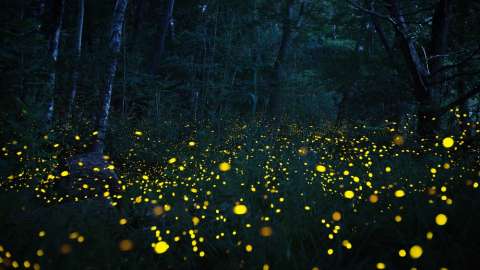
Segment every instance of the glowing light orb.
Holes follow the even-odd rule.
[[[352,199],[354,196],[355,195],[353,191],[349,190],[348,190],[344,192],[344,197],[348,199]]]
[[[237,204],[239,205],[235,205],[233,209],[234,214],[239,215],[244,215],[248,212],[248,208],[245,205],[241,204]]]
[[[316,171],[317,171],[321,173],[326,172],[326,167],[323,165],[318,165],[315,167]]]
[[[168,243],[164,242],[165,241],[161,241],[157,243],[156,243],[154,247],[154,249],[155,253],[160,254],[165,253],[169,248],[169,247]]]
[[[369,199],[370,203],[377,203],[378,201],[378,196],[375,194],[373,194],[369,196]]]
[[[340,221],[342,218],[342,214],[338,211],[334,211],[336,212],[333,212],[332,216],[332,220],[336,221]]]
[[[119,247],[120,251],[127,252],[127,251],[131,251],[133,248],[133,242],[131,240],[125,239],[127,240],[121,240],[119,243]]]
[[[350,249],[352,248],[352,244],[347,240],[343,240],[342,243],[342,247],[343,245],[346,249]]]
[[[273,232],[272,228],[268,226],[265,226],[260,229],[260,235],[264,237],[269,237],[271,236]]]
[[[399,146],[403,145],[405,141],[404,137],[400,135],[396,135],[395,137],[394,135],[393,142],[394,144],[398,146]]]
[[[444,214],[439,214],[435,217],[435,221],[438,226],[443,226],[447,223],[448,219],[446,215]]]
[[[411,247],[409,251],[410,257],[414,259],[417,259],[421,257],[423,253],[423,251],[422,247],[418,245],[415,245]]]
[[[193,225],[195,226],[199,224],[200,220],[198,217],[193,217],[192,220]]]
[[[394,197],[401,198],[405,196],[405,191],[398,189],[400,190],[396,190],[394,194],[396,196]]]
[[[442,142],[443,147],[448,149],[449,148],[453,147],[453,146],[455,142],[453,138],[451,137],[447,137],[443,139]]]
[[[231,169],[231,165],[230,164],[226,162],[223,162],[219,164],[219,170],[223,172],[229,171]]]

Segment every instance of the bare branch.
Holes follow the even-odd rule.
[[[479,53],[480,53],[480,46],[467,57],[461,61],[455,64],[447,65],[441,68],[431,75],[434,75],[441,72],[442,72],[448,69],[454,68],[468,63],[469,61],[473,60],[475,55]]]
[[[388,21],[394,25],[396,28],[396,22],[389,16],[382,14],[370,9],[364,7],[359,4],[354,2],[354,1],[347,0],[347,1],[350,5],[356,9],[374,16]]]

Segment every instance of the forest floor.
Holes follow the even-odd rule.
[[[453,135],[438,137],[432,142],[418,142],[407,134],[391,129],[377,133],[359,129],[349,134],[293,125],[280,132],[273,132],[261,126],[252,127],[239,125],[225,136],[216,136],[213,132],[195,135],[181,142],[171,143],[156,139],[147,131],[131,130],[124,137],[123,151],[104,156],[108,166],[94,170],[112,170],[119,176],[121,193],[112,192],[112,183],[74,179],[62,161],[82,151],[93,134],[65,133],[61,136],[47,135],[29,144],[19,140],[6,143],[1,149],[0,200],[0,268],[63,269],[403,269],[478,269],[480,222],[480,161],[478,149],[464,146],[461,138]],[[73,186],[70,191],[60,191],[54,183],[70,181]]]

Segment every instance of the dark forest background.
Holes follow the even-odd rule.
[[[88,127],[105,133],[111,119],[112,130],[132,123],[167,130],[173,136],[181,134],[186,127],[208,122],[218,128],[236,118],[247,121],[261,119],[281,123],[299,121],[305,124],[326,124],[339,127],[358,123],[374,127],[389,121],[399,123],[425,137],[444,130],[463,130],[445,113],[453,109],[473,125],[479,116],[478,91],[480,40],[479,2],[465,0],[413,1],[329,1],[289,0],[281,1],[243,0],[221,1],[153,0],[109,1],[22,0],[1,2],[1,100],[2,138],[11,132],[24,133],[26,127],[41,130],[59,123],[69,123],[76,127]]]

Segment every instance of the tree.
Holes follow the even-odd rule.
[[[460,100],[474,96],[477,89],[476,87],[464,95],[459,95],[456,100],[448,104],[441,104],[445,99],[447,92],[444,87],[451,79],[465,74],[458,73],[446,78],[445,74],[452,66],[446,64],[446,59],[455,54],[449,51],[449,37],[451,26],[451,19],[453,16],[452,8],[453,2],[450,0],[439,0],[433,6],[433,11],[432,20],[430,24],[430,35],[425,39],[428,41],[422,44],[419,38],[415,35],[411,29],[412,19],[407,19],[402,10],[399,0],[385,0],[384,2],[389,15],[382,14],[371,8],[361,7],[357,2],[350,2],[353,6],[369,14],[387,21],[392,25],[398,40],[398,45],[410,76],[412,84],[412,92],[417,102],[417,130],[420,136],[425,137],[432,137],[439,128],[439,118],[449,109]],[[454,65],[454,67],[461,66],[465,67],[479,51],[477,48],[471,55]],[[422,11],[413,14],[422,14]]]
[[[285,63],[289,47],[292,39],[294,28],[298,22],[300,22],[303,15],[305,2],[301,0],[301,4],[299,14],[296,21],[293,14],[294,12],[294,8],[295,0],[286,0],[283,12],[283,18],[280,44],[275,61],[273,67],[273,76],[271,84],[269,88],[269,114],[272,116],[279,116],[280,106],[280,91],[282,82],[285,78]]]
[[[472,130],[478,104],[475,94],[480,73],[478,16],[479,4],[470,1],[434,0],[354,0],[355,9],[345,1],[284,0],[273,2],[265,0],[212,0],[208,1],[140,0],[129,1],[121,33],[121,57],[114,53],[115,46],[102,41],[108,39],[113,1],[65,1],[65,17],[62,25],[56,16],[60,0],[37,0],[21,1],[9,0],[10,4],[0,11],[1,20],[12,22],[2,26],[0,56],[3,75],[2,88],[10,94],[1,101],[20,113],[6,116],[40,124],[45,122],[46,103],[54,96],[55,114],[66,112],[77,117],[68,127],[75,128],[79,122],[92,129],[112,127],[112,133],[118,131],[111,117],[121,113],[122,121],[140,121],[160,127],[166,121],[180,125],[185,121],[199,125],[205,122],[213,122],[220,127],[225,119],[241,119],[246,115],[286,120],[309,121],[313,124],[340,122],[342,128],[358,121],[374,126],[383,124],[385,118],[398,123],[403,119],[413,119],[412,114],[424,115],[418,123],[420,133],[431,136],[436,129],[440,132],[456,127]],[[455,115],[468,115],[464,126],[456,125],[462,120],[444,115],[438,125],[435,120],[459,101],[464,100],[465,109]],[[121,90],[116,90],[110,70],[118,57],[118,72],[122,72]],[[175,22],[175,39],[171,33],[174,15],[182,19]],[[102,101],[102,111],[85,109],[96,105]],[[59,33],[71,34],[71,40],[63,40]],[[100,120],[109,122],[106,126],[99,124]],[[113,110],[104,112],[108,104]],[[46,43],[50,51],[46,58]]]
[[[138,35],[140,31],[144,17],[144,12],[145,0],[136,0],[134,4],[135,4],[134,13],[133,33],[130,48],[133,51],[137,43]]]
[[[80,76],[80,72],[79,68],[81,59],[82,43],[83,31],[85,8],[85,0],[78,0],[78,4],[79,4],[78,8],[77,26],[75,38],[74,58],[74,64],[72,72],[72,86],[71,90],[69,103],[68,108],[68,116],[71,116],[75,104],[75,100],[77,93],[78,83]]]
[[[152,70],[154,74],[157,74],[159,70],[162,57],[164,53],[165,49],[166,38],[169,32],[169,30],[173,23],[173,13],[175,2],[175,0],[168,0],[165,10],[164,9],[160,26],[159,26],[156,34],[157,38],[157,43],[155,47],[152,66]]]
[[[94,145],[94,152],[103,153],[105,145],[105,139],[108,126],[109,113],[110,109],[112,94],[113,83],[117,69],[118,61],[118,56],[120,52],[122,39],[123,27],[125,19],[125,13],[128,2],[128,0],[117,0],[114,9],[109,43],[110,63],[108,63],[105,82],[105,85],[101,94],[101,107],[98,120],[97,127],[98,134],[97,139]]]
[[[55,108],[56,81],[57,79],[57,65],[59,53],[60,41],[64,12],[65,0],[53,0],[51,4],[49,17],[50,16],[51,20],[48,25],[48,50],[49,68],[47,86],[47,95],[49,99],[48,104],[48,109],[46,119],[48,124],[52,121]]]

